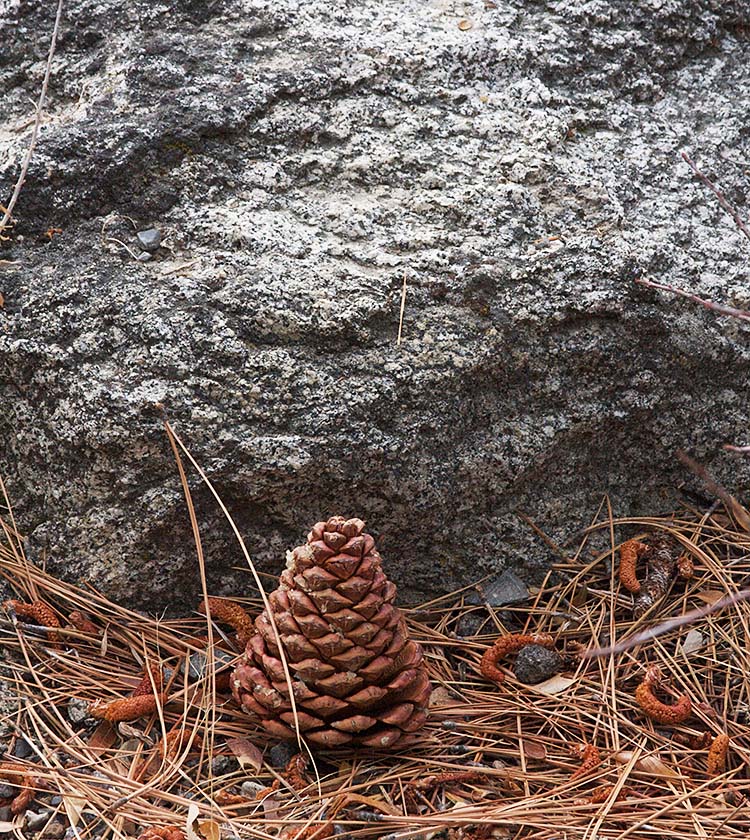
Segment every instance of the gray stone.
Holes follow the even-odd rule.
[[[207,655],[199,651],[191,654],[189,658],[188,667],[189,676],[194,679],[202,677],[205,673],[207,662]],[[214,662],[217,664],[228,664],[236,661],[237,656],[225,651],[214,648]],[[185,663],[182,663],[179,670],[184,673]]]
[[[157,251],[161,245],[162,236],[160,231],[154,228],[150,228],[150,229],[137,232],[137,239],[141,248],[148,252],[153,253]]]
[[[258,793],[265,789],[266,786],[257,782],[247,781],[242,783],[240,790],[241,794],[251,800],[255,800]]]
[[[37,812],[28,809],[25,814],[26,827],[33,831],[38,831],[42,829],[49,820],[52,813],[50,810],[44,809],[44,810]]]
[[[17,787],[4,782],[0,782],[0,799],[6,799],[14,796],[19,792]]]
[[[239,764],[237,760],[234,756],[221,755],[212,759],[211,766],[212,774],[216,776],[226,775],[234,772],[239,768]]]
[[[0,806],[0,822],[10,822],[13,818],[12,811],[10,805],[6,806]]]
[[[200,588],[189,521],[164,428],[160,404],[224,499],[260,571],[276,573],[313,522],[334,512],[366,518],[405,603],[451,590],[511,566],[524,580],[542,574],[553,554],[515,511],[525,511],[559,545],[587,521],[606,492],[618,517],[673,509],[675,486],[700,487],[673,456],[686,446],[739,498],[750,490],[750,461],[721,451],[722,442],[745,443],[750,426],[748,325],[633,283],[646,275],[734,306],[749,306],[750,268],[742,235],[679,157],[687,149],[747,216],[744,162],[750,159],[750,46],[737,23],[750,16],[750,0],[639,0],[473,3],[462,9],[410,0],[181,2],[167,14],[143,0],[68,0],[42,128],[16,211],[17,225],[3,248],[0,371],[0,464],[20,524],[51,572],[90,584],[120,603],[183,614],[196,605]],[[11,194],[28,142],[54,10],[48,3],[4,3],[0,28],[2,88],[0,158],[2,197]],[[213,593],[252,592],[235,539],[208,491],[192,483]],[[162,259],[140,264],[120,246],[156,221],[169,246]],[[66,232],[42,249],[37,234],[63,221]],[[397,344],[403,278],[407,287],[401,344]]]
[[[477,587],[477,591],[468,593],[466,601],[471,604],[486,604],[493,607],[499,607],[522,602],[528,599],[529,593],[527,586],[511,569],[506,569],[501,574],[481,583]]]
[[[51,820],[40,836],[49,840],[59,840],[65,835],[66,827],[58,818]],[[101,833],[95,831],[92,834]]]
[[[20,737],[16,739],[13,751],[13,755],[18,758],[22,758],[23,759],[28,758],[34,754],[34,751],[30,743],[24,737]]]
[[[520,682],[531,685],[540,683],[550,678],[561,671],[564,666],[564,660],[557,652],[539,645],[527,645],[518,652],[513,668],[514,674]]]
[[[286,767],[293,756],[298,753],[298,748],[292,742],[282,741],[271,747],[268,753],[267,760],[271,767],[278,769],[282,769]]]
[[[68,717],[71,722],[75,724],[79,724],[89,719],[91,719],[88,713],[89,705],[87,701],[77,698],[70,698],[68,702],[67,711]]]

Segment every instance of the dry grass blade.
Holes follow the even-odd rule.
[[[750,829],[750,816],[742,803],[750,793],[750,683],[747,676],[750,605],[736,597],[750,576],[750,537],[724,509],[701,515],[687,510],[673,516],[615,519],[606,500],[578,547],[553,567],[542,589],[528,602],[504,608],[501,617],[470,601],[471,589],[434,600],[410,613],[410,633],[424,646],[434,684],[430,719],[408,751],[397,754],[355,751],[325,754],[318,784],[291,782],[267,764],[273,741],[216,688],[213,667],[237,657],[229,642],[215,635],[211,653],[205,647],[206,617],[150,619],[51,577],[22,558],[13,525],[3,522],[7,543],[0,546],[0,572],[19,599],[41,598],[65,619],[73,610],[86,608],[94,625],[108,630],[105,654],[98,636],[61,627],[59,650],[52,649],[45,634],[6,620],[0,626],[6,657],[1,674],[22,702],[13,725],[37,750],[27,763],[39,783],[39,799],[60,793],[71,819],[104,837],[133,837],[146,827],[176,825],[228,837],[291,837],[334,826],[356,840],[419,837],[444,829],[457,837],[525,838],[582,840],[653,837],[680,840],[686,836],[740,838]],[[676,582],[657,613],[633,622],[631,594],[620,588],[611,559],[624,539],[656,530],[670,533],[695,560],[695,578]],[[553,695],[519,683],[511,674],[498,686],[479,676],[479,660],[499,633],[551,634],[566,661],[563,688]],[[140,683],[146,662],[162,664],[168,697],[160,714],[104,730],[79,713],[90,702],[127,696]],[[660,726],[644,716],[633,696],[647,668],[656,664],[668,678],[662,687],[664,703],[683,693],[692,699],[693,716],[676,726]],[[701,640],[686,653],[684,627],[674,622],[657,638],[636,635],[666,621],[676,622],[699,609],[691,627]],[[636,638],[630,649],[592,660],[580,652]],[[725,763],[709,762],[709,745],[722,735],[729,746]],[[585,744],[595,746],[597,759],[581,774],[581,758],[570,750]],[[732,600],[722,612],[706,611],[705,595],[716,592]],[[258,600],[243,604],[254,615],[264,604]],[[239,743],[252,760],[236,762]]]
[[[709,310],[716,312],[717,314],[735,318],[741,320],[750,320],[750,311],[746,310],[742,310],[699,297],[693,293],[670,284],[660,283],[647,278],[637,278],[634,282],[640,285],[669,293],[692,301]]]
[[[40,96],[37,105],[31,139],[24,158],[19,176],[8,204],[4,209],[3,217],[0,223],[0,237],[5,229],[10,219],[21,192],[37,140],[45,101],[51,73],[51,67],[56,47],[63,7],[63,0],[58,0],[55,18]]]

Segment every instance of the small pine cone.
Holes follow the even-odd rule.
[[[640,618],[663,599],[669,590],[675,577],[677,569],[677,549],[673,540],[669,536],[659,535],[650,538],[649,544],[643,556],[647,561],[647,577],[634,600],[633,613],[635,618]]]
[[[268,598],[290,670],[300,729],[308,742],[327,747],[351,744],[385,748],[405,744],[425,722],[431,686],[420,646],[409,639],[402,613],[393,606],[397,588],[384,575],[373,537],[365,532],[362,520],[337,517],[315,524],[305,544],[292,551],[278,588]],[[264,611],[255,621],[256,631],[232,676],[233,695],[242,708],[274,736],[293,739],[295,722],[282,664],[269,615]]]

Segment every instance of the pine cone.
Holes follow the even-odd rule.
[[[382,747],[404,744],[424,724],[431,687],[420,646],[409,639],[402,613],[393,606],[397,588],[385,577],[373,537],[365,533],[363,521],[336,516],[315,525],[304,544],[291,552],[278,588],[268,597],[289,666],[301,732],[309,742],[327,747],[351,744]],[[255,621],[257,632],[250,640],[232,678],[233,695],[243,709],[272,734],[283,738],[295,738],[294,721],[286,680],[269,615],[265,610]]]

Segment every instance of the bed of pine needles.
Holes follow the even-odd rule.
[[[434,685],[430,717],[418,744],[401,753],[364,751],[316,752],[300,787],[268,763],[273,740],[245,718],[227,693],[216,692],[212,650],[224,659],[239,655],[217,625],[210,627],[214,648],[206,646],[207,619],[196,612],[179,619],[147,618],[95,593],[58,581],[25,560],[20,535],[5,521],[0,572],[18,600],[45,600],[64,620],[72,610],[86,610],[99,630],[94,634],[63,627],[57,649],[42,630],[3,615],[0,621],[0,674],[20,701],[12,729],[35,746],[29,760],[42,801],[53,802],[81,837],[136,837],[150,826],[178,826],[190,840],[229,837],[287,838],[337,835],[360,839],[389,837],[510,838],[722,838],[745,837],[749,829],[750,705],[749,672],[750,606],[746,600],[613,655],[569,660],[570,668],[540,686],[522,686],[508,669],[503,685],[488,683],[477,672],[481,654],[501,633],[553,633],[557,650],[569,653],[611,644],[747,586],[750,573],[750,537],[724,509],[704,513],[686,508],[668,517],[613,519],[605,504],[575,546],[565,551],[527,602],[495,610],[469,597],[474,587],[407,611],[412,636],[424,645]],[[675,581],[667,598],[637,622],[632,617],[632,595],[621,589],[616,575],[618,546],[629,537],[667,530],[694,560],[694,578]],[[153,716],[122,725],[69,714],[89,702],[126,697],[140,681],[145,663],[162,663],[167,680],[168,700]],[[659,664],[677,693],[690,695],[694,715],[676,727],[655,726],[639,709],[633,695],[648,665]],[[708,774],[706,742],[723,732],[731,737],[725,772]],[[201,736],[169,756],[160,747],[160,738],[175,727]],[[582,763],[574,749],[584,744],[597,746],[602,761],[588,774],[570,779]],[[250,781],[270,790],[242,799],[241,784]],[[239,769],[223,773],[219,756],[240,756]],[[24,838],[23,815],[3,829]],[[251,615],[261,608],[260,601],[244,601]]]

